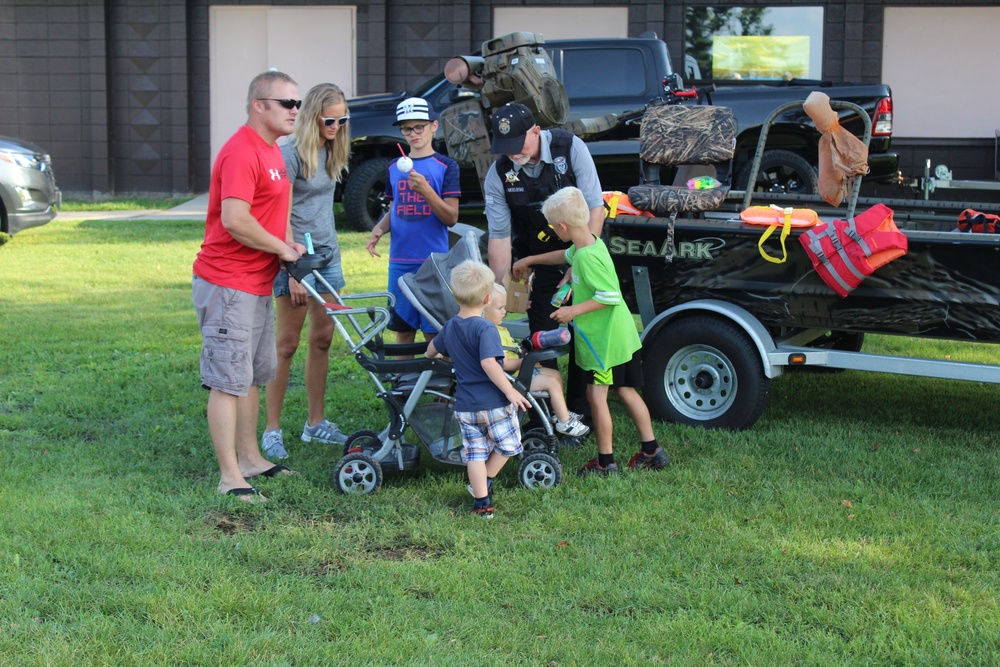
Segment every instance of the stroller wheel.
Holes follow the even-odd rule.
[[[522,445],[525,455],[536,452],[548,452],[549,446],[546,444],[544,430],[540,434],[534,434],[530,431],[523,436],[522,437]]]
[[[353,450],[359,449],[367,453],[378,451],[382,444],[379,438],[379,434],[373,430],[364,429],[356,431],[350,435],[344,444],[343,449],[343,454],[347,455]]]
[[[554,487],[561,482],[562,474],[562,467],[557,458],[545,452],[536,451],[523,457],[518,470],[518,479],[523,486],[529,489],[546,489]]]
[[[346,494],[369,494],[374,493],[380,488],[383,478],[382,470],[380,464],[367,454],[360,452],[354,452],[341,458],[335,467],[333,474],[333,482],[340,492]]]

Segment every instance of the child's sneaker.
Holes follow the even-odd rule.
[[[580,422],[578,418],[574,417],[571,412],[570,418],[564,422],[556,422],[555,429],[562,434],[574,437],[583,437],[590,433],[590,428]]]
[[[654,470],[659,470],[669,465],[670,460],[661,447],[657,447],[653,454],[647,454],[641,451],[637,452],[630,460],[628,465],[630,469],[643,468]]]
[[[283,432],[279,429],[265,431],[262,436],[262,451],[265,457],[269,459],[287,459],[288,455],[284,447],[283,440]]]
[[[344,444],[347,440],[347,436],[340,431],[337,425],[325,419],[315,425],[310,426],[307,421],[302,432],[301,439],[304,442],[310,442],[313,440],[328,444]]]
[[[484,519],[492,519],[494,515],[494,509],[491,505],[487,505],[482,507],[472,509],[472,514],[477,517]]]
[[[487,479],[487,488],[488,494],[492,494],[493,479]],[[466,488],[468,493],[475,499],[475,494],[473,488],[471,484],[466,486]]]
[[[613,462],[606,466],[601,466],[598,459],[594,458],[589,461],[577,471],[577,476],[582,476],[590,474],[596,474],[606,476],[619,473],[619,468],[617,464]]]

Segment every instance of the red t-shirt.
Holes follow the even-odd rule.
[[[285,241],[289,207],[290,187],[284,161],[278,144],[269,145],[249,126],[243,125],[220,150],[212,171],[204,241],[194,263],[193,274],[211,283],[261,296],[271,295],[273,282],[279,268],[278,255],[248,247],[234,238],[222,225],[221,216],[222,201],[227,198],[237,198],[250,203],[250,213],[268,232]]]

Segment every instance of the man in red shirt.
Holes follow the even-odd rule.
[[[248,120],[220,150],[212,170],[204,241],[194,263],[192,295],[203,340],[200,365],[202,385],[210,390],[207,413],[209,429],[220,469],[218,492],[253,502],[266,500],[247,479],[292,473],[283,466],[275,466],[261,456],[257,443],[259,386],[272,380],[277,368],[271,289],[281,261],[295,261],[306,249],[286,238],[290,201],[290,186],[277,139],[292,132],[300,102],[295,81],[282,72],[270,71],[256,75],[249,87],[247,103]]]

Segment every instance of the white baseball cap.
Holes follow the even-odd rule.
[[[412,97],[404,100],[397,105],[396,112],[397,121],[392,124],[398,126],[401,122],[409,120],[416,120],[431,121],[435,120],[434,110],[428,102],[422,98]]]

